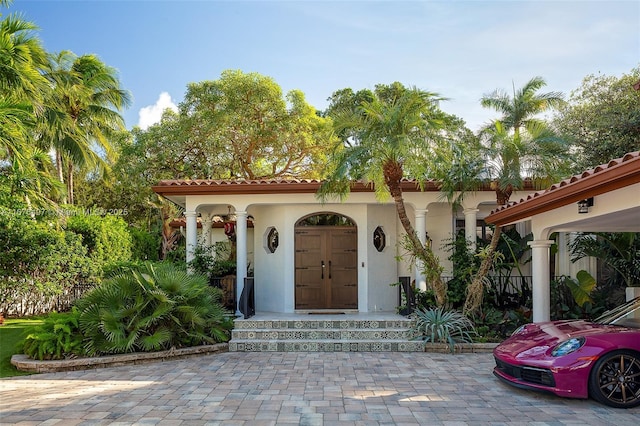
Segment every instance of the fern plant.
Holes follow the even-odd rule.
[[[140,267],[119,273],[104,281],[101,286],[94,289],[76,303],[80,312],[80,327],[85,336],[85,349],[89,355],[124,353],[138,351],[153,351],[227,341],[232,323],[220,302],[221,290],[208,286],[206,277],[199,274],[189,274],[171,264],[154,265],[147,263]]]
[[[81,355],[84,353],[83,348],[83,338],[79,326],[79,314],[78,310],[74,308],[71,312],[63,313],[52,312],[43,320],[43,324],[37,327],[25,338],[22,349],[25,354],[34,359],[43,360],[49,360],[62,359]]]
[[[414,323],[412,330],[416,336],[415,340],[422,340],[428,342],[448,344],[451,352],[455,352],[455,343],[471,343],[476,332],[473,322],[460,312],[453,310],[448,310],[443,307],[428,308],[418,308],[413,314]]]

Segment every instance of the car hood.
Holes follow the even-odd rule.
[[[496,348],[496,353],[508,354],[513,357],[530,359],[540,357],[546,357],[557,344],[574,337],[585,337],[607,333],[613,333],[625,330],[625,328],[614,326],[594,323],[587,321],[577,320],[571,321],[558,321],[527,324],[523,330],[516,334],[510,337]]]

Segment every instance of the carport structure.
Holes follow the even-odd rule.
[[[532,249],[533,303],[533,322],[550,321],[550,247],[555,241],[548,239],[553,232],[640,232],[640,151],[627,154],[619,158],[564,180],[543,191],[532,194],[523,199],[496,210],[485,218],[486,222],[501,226],[530,221],[534,240],[529,243]]]

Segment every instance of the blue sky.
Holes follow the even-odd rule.
[[[510,90],[521,86],[534,76],[541,76],[548,82],[545,91],[561,91],[567,94],[578,87],[587,74],[623,75],[640,64],[640,1],[408,1],[315,1],[111,0],[15,0],[9,9],[0,9],[3,15],[17,12],[40,27],[39,35],[48,51],[70,50],[77,54],[95,53],[107,64],[117,69],[123,86],[133,94],[134,103],[124,114],[128,128],[139,124],[141,109],[145,125],[158,119],[152,107],[170,98],[175,105],[182,100],[188,83],[216,79],[224,69],[236,69],[270,76],[286,91],[300,88],[305,94],[309,103],[320,109],[327,107],[327,99],[334,91],[347,87],[357,90],[395,81],[438,93],[450,99],[440,105],[443,109],[464,119],[473,131],[497,115],[479,106],[479,97],[498,88]]]

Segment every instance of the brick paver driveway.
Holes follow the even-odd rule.
[[[103,424],[178,425],[222,424],[229,425],[270,425],[291,424],[314,425],[376,425],[380,424],[469,425],[491,424],[552,425],[640,425],[640,408],[625,410],[609,408],[590,400],[573,400],[517,389],[501,383],[492,376],[493,361],[491,354],[373,353],[224,353],[168,362],[61,373],[51,373],[0,380],[0,423],[32,425],[99,425]]]

